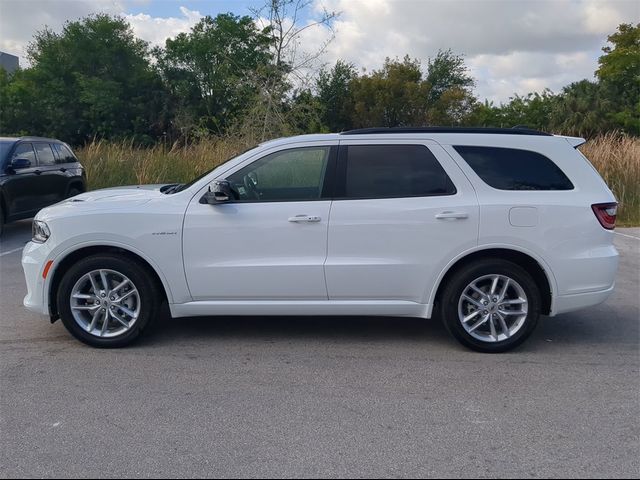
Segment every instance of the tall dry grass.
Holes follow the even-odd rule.
[[[185,183],[250,147],[243,139],[227,137],[229,138],[212,139],[189,145],[158,145],[148,148],[139,148],[130,142],[115,142],[95,141],[76,151],[87,172],[88,189],[95,189],[126,185],[166,183]]]
[[[158,145],[151,148],[138,148],[128,142],[114,143],[98,141],[76,151],[87,170],[89,188],[93,189],[123,185],[178,182],[183,184],[251,146],[247,139],[232,137],[226,137],[203,141],[197,144],[182,146],[173,146]],[[619,225],[640,225],[640,138],[633,138],[610,134],[592,139],[580,149],[598,170],[615,194],[620,203],[619,218]]]
[[[587,157],[598,171],[615,194],[619,204],[618,225],[625,226],[640,226],[640,138],[628,137],[612,134],[608,134],[592,139],[580,148],[581,152]]]

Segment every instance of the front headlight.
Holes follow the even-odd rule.
[[[38,243],[43,243],[47,241],[51,234],[49,228],[45,222],[34,220],[32,224],[32,241]]]

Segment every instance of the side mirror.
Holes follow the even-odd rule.
[[[212,205],[230,202],[233,198],[232,190],[229,182],[225,180],[217,181],[213,183],[212,187],[209,187],[209,191],[200,199],[200,204],[210,204]]]
[[[10,167],[15,170],[25,169],[31,167],[31,162],[29,159],[21,158],[17,158],[12,160]]]

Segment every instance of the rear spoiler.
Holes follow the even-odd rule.
[[[563,138],[572,146],[577,149],[580,146],[586,143],[585,139],[580,137],[562,136],[558,135],[558,137]]]

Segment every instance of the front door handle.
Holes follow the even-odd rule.
[[[42,171],[39,170],[35,170],[33,173],[37,175],[41,175]]]
[[[465,219],[469,217],[468,213],[462,212],[455,212],[447,211],[436,215],[436,219]]]
[[[321,217],[312,215],[295,215],[297,216],[290,217],[288,220],[289,222],[298,223],[316,223],[321,221]]]

